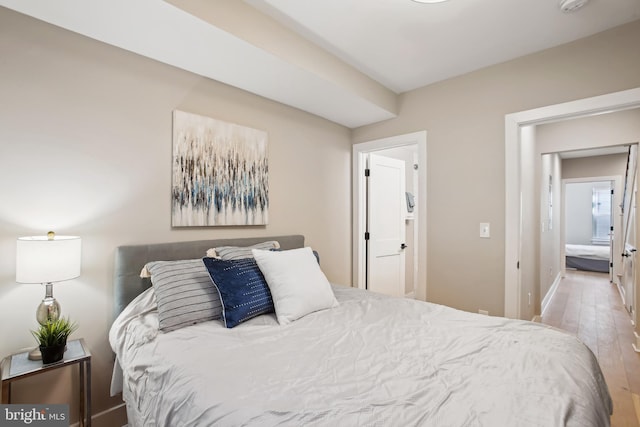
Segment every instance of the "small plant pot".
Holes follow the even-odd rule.
[[[63,359],[66,346],[66,342],[55,346],[50,346],[46,347],[42,346],[39,347],[41,352],[43,364],[49,364],[57,362]]]

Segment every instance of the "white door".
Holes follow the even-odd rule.
[[[630,315],[633,314],[635,271],[636,248],[630,245],[627,245],[623,254],[623,261],[622,287],[624,303],[625,307]]]
[[[627,174],[625,180],[625,192],[623,198],[623,238],[622,242],[624,246],[622,266],[621,289],[625,307],[634,321],[635,317],[635,312],[636,270],[636,250],[638,246],[636,224],[637,185],[638,149],[637,144],[632,144],[629,149],[627,169]]]
[[[634,317],[635,289],[636,273],[636,255],[637,251],[636,247],[635,216],[637,215],[635,207],[635,202],[636,192],[632,192],[632,199],[630,203],[630,213],[628,218],[629,222],[628,232],[628,236],[622,256],[623,257],[622,266],[623,270],[622,277],[622,295],[625,307],[633,319]]]
[[[367,288],[372,291],[400,297],[405,295],[405,255],[404,251],[406,203],[405,194],[405,162],[370,153],[369,157],[368,202],[368,225],[369,237],[367,253]]]

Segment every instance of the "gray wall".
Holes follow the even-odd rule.
[[[53,287],[63,311],[81,326],[74,336],[84,337],[93,354],[93,410],[95,414],[122,402],[108,397],[113,356],[106,338],[112,315],[112,271],[115,246],[126,244],[297,233],[306,235],[308,243],[320,252],[325,273],[333,282],[351,284],[351,246],[350,131],[344,127],[248,93],[136,55],[0,8],[0,219],[0,325],[0,354],[4,356],[36,344],[28,330],[36,328],[35,309],[45,293],[42,286],[15,284],[16,237],[45,233],[51,228],[60,234],[80,235],[83,240],[82,277]],[[265,227],[239,227],[176,229],[170,227],[172,128],[172,112],[175,108],[266,131],[269,137],[270,223]],[[69,401],[70,369],[43,377],[37,376],[15,384],[15,402]],[[108,420],[101,425],[123,425],[117,420]]]
[[[562,159],[562,179],[568,179],[587,178],[603,176],[611,176],[618,175],[624,177],[626,169],[627,154],[617,154],[570,159]],[[638,131],[637,141],[640,141],[640,131]]]
[[[632,88],[640,87],[640,48],[640,20],[584,39],[427,86],[404,94],[400,98],[398,118],[358,128],[353,132],[353,142],[357,143],[426,129],[428,158],[427,205],[428,267],[427,282],[419,284],[425,289],[428,300],[475,312],[481,308],[498,315],[504,314],[505,137],[504,132],[506,114]],[[480,239],[478,230],[480,222],[491,222],[492,239]]]

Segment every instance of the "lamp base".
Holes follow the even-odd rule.
[[[46,289],[46,293],[44,298],[37,308],[36,315],[37,322],[41,325],[45,325],[49,321],[54,321],[59,319],[61,310],[60,306],[57,300],[53,297],[52,292],[53,284],[49,282],[50,283],[45,283]]]
[[[38,361],[36,360],[42,360],[42,357],[40,349],[37,346],[36,348],[29,352],[28,357],[29,361],[30,360]]]

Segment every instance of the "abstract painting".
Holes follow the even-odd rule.
[[[175,110],[173,117],[172,226],[176,227],[189,226],[217,226],[266,225],[268,221],[269,196],[268,175],[267,136],[266,132],[194,114]]]

